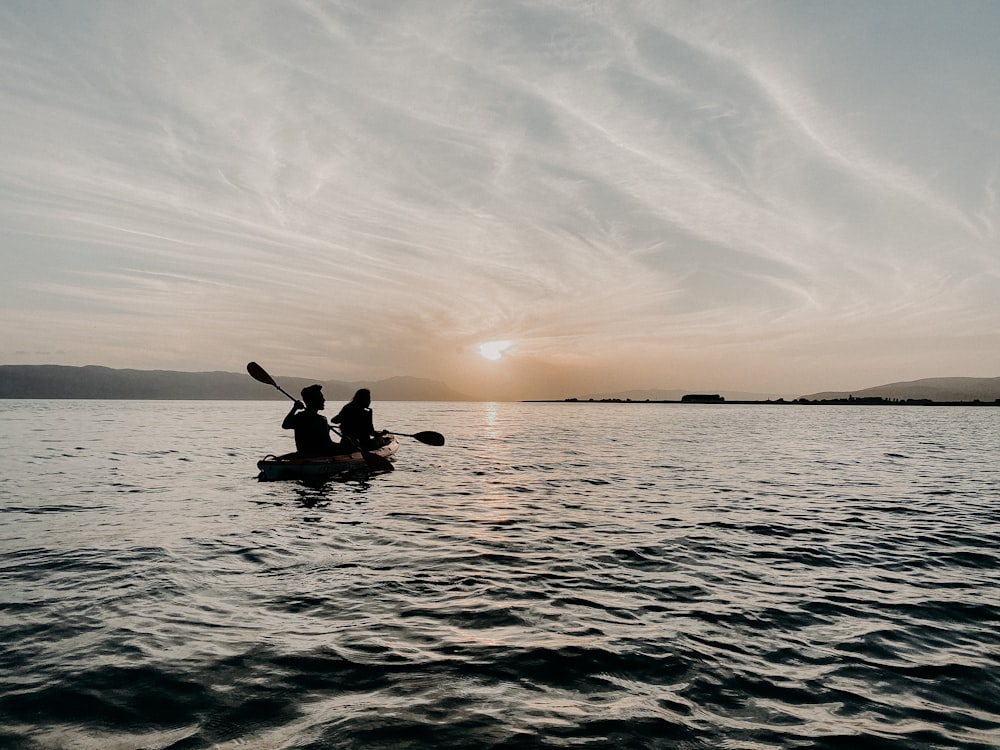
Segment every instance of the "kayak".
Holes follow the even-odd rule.
[[[360,451],[348,454],[303,458],[294,453],[281,456],[269,455],[257,462],[260,473],[257,478],[261,481],[292,480],[297,479],[318,481],[370,470],[371,458],[367,459]],[[385,445],[367,452],[371,456],[376,456],[375,462],[391,461],[398,450],[399,443],[395,436],[390,435]]]

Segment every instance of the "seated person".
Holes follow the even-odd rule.
[[[385,432],[377,433],[373,426],[373,414],[370,407],[371,401],[371,392],[364,388],[358,390],[351,401],[343,407],[337,415],[331,419],[334,424],[339,424],[344,443],[353,444],[364,450],[373,450],[385,444]]]
[[[302,401],[296,401],[282,423],[282,429],[293,429],[297,455],[303,457],[328,456],[353,452],[354,447],[333,442],[330,433],[330,427],[323,416],[318,413],[325,408],[325,399],[318,384],[304,387],[301,392]]]

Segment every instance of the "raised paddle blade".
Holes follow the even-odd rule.
[[[273,379],[262,367],[255,362],[251,362],[247,364],[247,371],[254,379],[265,384],[271,385],[291,400],[296,401],[295,397],[285,391]]]
[[[260,365],[255,362],[249,362],[247,365],[247,370],[251,377],[260,382],[276,387],[278,387],[276,383],[273,379]]]
[[[388,433],[393,435],[413,438],[427,445],[442,446],[445,444],[445,438],[441,433],[434,431],[423,431],[415,434],[392,432]]]
[[[434,431],[422,431],[412,435],[412,437],[422,443],[433,446],[443,446],[445,443],[445,438],[441,433]]]
[[[398,436],[411,437],[425,444],[435,446],[443,446],[445,443],[445,438],[441,433],[434,431],[424,431],[414,434],[392,432],[388,433]]]

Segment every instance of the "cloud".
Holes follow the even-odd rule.
[[[998,158],[995,97],[969,94],[995,86],[997,64],[979,31],[998,11],[976,3],[931,13],[943,21],[893,14],[893,30],[882,41],[864,31],[889,25],[878,9],[733,4],[615,3],[581,6],[556,2],[300,3],[182,4],[57,3],[0,10],[0,63],[3,67],[0,198],[6,276],[0,288],[20,331],[0,341],[0,358],[25,358],[18,351],[66,349],[65,360],[138,367],[187,362],[199,369],[231,369],[249,358],[283,362],[282,370],[356,378],[403,374],[468,378],[452,385],[473,392],[484,377],[474,351],[485,340],[516,341],[502,364],[553,383],[639,372],[648,387],[672,387],[679,356],[693,379],[726,369],[758,372],[758,381],[731,383],[749,390],[803,378],[802,392],[828,387],[812,380],[829,372],[824,356],[796,356],[822,339],[848,359],[859,341],[941,340],[961,329],[971,344],[940,348],[960,368],[1000,366],[978,349],[1000,322],[995,296]],[[934,354],[895,353],[899,377],[930,375]],[[910,47],[937,44],[928,64]]]

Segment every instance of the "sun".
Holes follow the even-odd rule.
[[[483,358],[494,361],[499,360],[505,351],[511,346],[513,342],[508,340],[500,340],[481,343],[478,347],[478,352]]]

